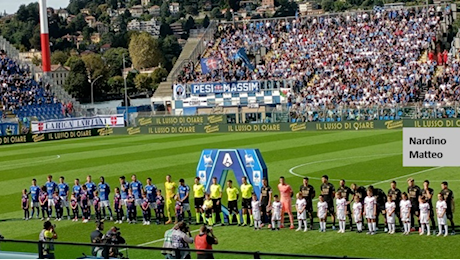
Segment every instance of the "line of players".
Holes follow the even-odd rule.
[[[395,218],[399,218],[399,223],[406,235],[415,230],[414,225],[414,215],[418,218],[420,236],[424,234],[426,228],[427,234],[431,235],[429,223],[431,219],[433,234],[435,233],[435,220],[434,216],[435,210],[432,205],[432,198],[435,192],[429,186],[429,181],[425,179],[423,190],[415,185],[413,178],[409,178],[407,192],[402,192],[396,186],[396,181],[392,182],[387,196],[383,190],[372,186],[366,188],[352,183],[351,188],[345,186],[345,180],[340,180],[340,187],[335,192],[335,187],[328,180],[328,175],[322,176],[321,193],[318,198],[317,211],[320,226],[319,231],[325,233],[327,214],[331,216],[333,230],[335,230],[336,216],[339,221],[339,233],[345,233],[347,215],[348,216],[350,229],[353,230],[353,219],[356,224],[358,233],[362,233],[363,217],[367,220],[369,230],[368,234],[375,234],[378,224],[379,215],[383,214],[385,221],[385,231],[391,234],[395,233]],[[448,188],[448,182],[442,182],[440,192],[437,196],[438,200],[436,204],[436,214],[439,230],[438,236],[444,233],[446,237],[448,233],[447,218],[451,222],[452,234],[456,234],[453,220],[454,204],[453,192]],[[313,227],[313,200],[316,195],[314,187],[308,183],[308,178],[304,178],[303,183],[300,187],[296,202],[297,215],[299,222],[299,231],[303,223],[307,231],[306,212],[310,219],[310,227]],[[267,193],[271,193],[271,188],[264,183],[261,196],[262,209],[271,204],[262,202]],[[278,188],[282,194],[280,186],[285,181],[281,176]],[[274,202],[272,209],[277,215],[277,206]],[[351,194],[354,201],[349,200]],[[337,212],[335,212],[334,204],[337,208]]]
[[[37,218],[40,218],[40,208],[42,213],[41,220],[50,219],[54,208],[55,212],[55,217],[57,221],[62,220],[64,213],[64,207],[67,211],[67,219],[74,221],[79,221],[81,211],[83,223],[87,223],[91,218],[91,212],[93,208],[96,221],[103,218],[113,220],[113,214],[109,199],[111,190],[109,184],[106,183],[104,177],[100,177],[100,181],[97,185],[92,181],[92,177],[88,174],[86,184],[80,184],[80,179],[75,179],[71,190],[62,175],[59,179],[59,183],[54,182],[51,175],[48,175],[46,183],[41,187],[37,185],[36,179],[32,179],[32,185],[29,190],[25,189],[22,192],[21,206],[24,211],[24,220],[28,220],[32,218],[36,212]],[[130,223],[137,223],[137,206],[140,207],[143,213],[143,225],[150,225],[151,217],[151,209],[155,211],[157,224],[165,221],[164,210],[164,205],[165,201],[159,189],[152,183],[151,178],[147,178],[145,188],[135,175],[131,175],[131,183],[127,182],[125,176],[120,176],[120,188],[114,188],[114,197],[113,206],[116,216],[116,223],[121,223],[125,220]],[[127,214],[125,216],[123,208],[125,206]],[[31,214],[28,212],[31,208]],[[72,210],[73,216],[70,215]]]
[[[340,180],[340,186],[336,192],[333,184],[329,183],[328,176],[323,175],[318,205],[319,231],[325,231],[327,214],[331,216],[333,230],[335,230],[336,217],[333,198],[336,198],[337,214],[339,221],[339,232],[345,232],[345,220],[348,215],[350,229],[353,230],[353,218],[360,233],[362,230],[362,216],[367,219],[370,235],[377,230],[380,213],[385,217],[385,229],[394,234],[394,217],[398,217],[400,226],[404,226],[404,234],[414,230],[414,215],[418,218],[420,234],[426,223],[427,219],[431,220],[433,231],[435,230],[434,210],[431,200],[434,192],[429,186],[429,181],[425,181],[423,190],[415,185],[412,178],[408,179],[407,193],[402,193],[396,186],[396,181],[392,182],[387,197],[383,190],[371,186],[367,188],[352,183],[351,188],[345,186],[345,180]],[[171,210],[175,212],[177,222],[183,220],[187,211],[190,224],[192,219],[189,202],[190,187],[181,179],[178,186],[171,180],[171,176],[167,174],[165,183],[166,199],[148,177],[145,189],[135,175],[131,175],[132,182],[128,184],[124,176],[120,177],[120,188],[114,188],[114,206],[117,216],[116,221],[120,223],[125,219],[123,205],[127,210],[127,219],[129,223],[135,223],[137,219],[136,206],[140,206],[143,213],[144,224],[150,224],[152,208],[155,212],[157,224],[165,221],[165,211],[168,218],[167,224],[172,222]],[[293,190],[281,176],[278,188],[281,198],[276,195],[272,204],[272,190],[265,179],[258,199],[253,192],[252,185],[243,177],[241,186],[243,222],[242,224],[237,203],[239,196],[238,188],[233,187],[232,181],[228,181],[226,190],[230,225],[235,217],[239,226],[248,226],[248,217],[251,225],[258,229],[268,223],[270,228],[283,227],[284,212],[289,214],[290,228],[294,229],[291,201]],[[28,195],[31,195],[32,218],[35,210],[39,218],[39,206],[42,210],[42,220],[46,215],[50,218],[53,206],[56,212],[56,217],[59,221],[63,215],[63,208],[67,207],[67,216],[70,220],[69,197],[69,187],[61,176],[58,185],[52,181],[52,176],[48,176],[47,182],[40,188],[33,179],[29,192],[23,190],[22,207],[24,211],[24,219],[29,219],[29,210]],[[107,218],[105,208],[113,219],[109,200],[110,188],[102,176],[97,186],[91,180],[91,176],[87,176],[87,182],[82,185],[75,179],[70,202],[74,221],[78,221],[80,208],[83,215],[83,223],[91,219],[91,205],[94,209],[96,218]],[[196,222],[200,224],[200,217],[211,226],[219,220],[224,224],[221,202],[223,190],[214,177],[208,195],[205,188],[200,182],[200,178],[196,176],[193,188]],[[313,225],[313,200],[316,196],[315,190],[305,177],[297,195],[296,208],[299,221],[299,231],[303,223],[307,230],[307,214],[310,219],[310,229]],[[445,201],[436,204],[438,223],[447,230],[446,218],[450,220],[453,235],[455,234],[453,218],[454,204],[453,192],[448,187],[447,181],[441,184],[442,189],[437,199]],[[352,211],[350,196],[353,195],[354,202]],[[426,211],[430,215],[425,219]]]
[[[340,180],[340,186],[336,191],[334,185],[328,182],[328,175],[322,176],[321,193],[318,198],[317,211],[320,226],[319,231],[325,233],[327,216],[331,216],[333,230],[335,230],[336,217],[339,221],[339,233],[345,233],[347,215],[349,222],[349,226],[352,231],[354,219],[359,234],[363,229],[363,217],[367,220],[369,230],[368,234],[375,234],[378,226],[379,217],[381,213],[385,220],[385,232],[392,234],[396,232],[396,218],[398,218],[400,227],[406,235],[415,230],[414,215],[418,220],[419,233],[430,235],[432,229],[435,235],[436,224],[434,214],[436,214],[439,230],[438,235],[448,235],[447,219],[449,219],[452,229],[450,234],[455,234],[455,226],[453,221],[454,203],[453,193],[448,187],[448,182],[442,182],[440,193],[436,196],[438,200],[435,209],[432,204],[432,198],[435,192],[429,186],[429,181],[425,179],[423,189],[415,185],[413,177],[407,180],[408,186],[406,193],[397,188],[396,181],[392,181],[387,196],[382,189],[371,186],[367,188],[352,183],[351,188],[345,186],[345,180]],[[284,177],[280,177],[278,188],[280,196],[274,194],[272,203],[272,189],[268,185],[267,180],[263,180],[263,184],[259,198],[254,193],[251,185],[243,176],[241,185],[242,201],[243,225],[241,222],[237,202],[239,194],[238,189],[233,186],[232,182],[228,180],[226,191],[228,199],[229,225],[235,216],[239,225],[247,226],[247,214],[249,214],[250,226],[254,225],[255,229],[259,229],[269,222],[269,228],[278,229],[284,225],[284,213],[288,213],[291,224],[290,228],[294,229],[293,217],[291,209],[291,198],[294,194],[292,188],[285,182]],[[199,184],[199,178],[197,177],[194,184],[195,207],[203,212],[209,225],[215,223],[216,214],[221,212],[220,199],[222,193],[215,177],[210,188],[210,194],[205,195],[204,186]],[[297,231],[301,230],[303,225],[304,231],[308,231],[307,214],[310,219],[310,229],[313,225],[313,201],[316,195],[314,187],[309,184],[309,179],[305,177],[296,196],[296,208],[299,227]],[[207,200],[202,204],[203,195]],[[353,201],[348,200],[352,194]],[[334,205],[338,208],[336,213]],[[220,191],[220,196],[215,191]],[[430,228],[429,221],[433,224]],[[221,220],[224,225],[221,213]]]

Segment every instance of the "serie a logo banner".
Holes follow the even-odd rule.
[[[255,194],[260,194],[263,178],[268,178],[268,171],[262,155],[258,149],[208,149],[202,151],[198,164],[196,172],[196,176],[200,177],[200,181],[205,187],[208,192],[212,183],[212,178],[216,177],[219,184],[224,187],[229,173],[233,172],[235,178],[240,186],[242,177],[246,177],[248,182],[252,185]],[[226,215],[228,212],[226,208],[222,206],[222,210]]]

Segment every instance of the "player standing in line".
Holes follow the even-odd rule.
[[[72,209],[73,214],[73,218],[72,220],[73,222],[78,221],[79,215],[78,204],[78,200],[76,196],[76,193],[73,192],[71,196],[70,203],[70,205]]]
[[[75,197],[76,197],[79,203],[80,200],[80,196],[82,188],[79,182],[79,180],[77,177],[74,181],[74,186],[72,188],[72,192],[75,193]]]
[[[61,176],[59,180],[58,188],[59,192],[59,195],[61,199],[62,205],[62,207],[66,207],[67,211],[67,219],[70,220],[70,211],[68,198],[69,194],[69,188],[68,184],[63,181],[65,180],[64,176]]]
[[[89,220],[89,201],[87,188],[85,184],[81,186],[80,199],[80,206],[82,210],[82,212],[83,218],[82,223],[87,223]]]
[[[301,192],[298,192],[296,196],[297,200],[296,201],[296,209],[299,228],[295,230],[298,231],[302,230],[302,224],[304,224],[304,232],[307,232],[308,228],[306,218],[306,213],[307,209],[306,208],[307,204],[305,198],[304,200],[303,196]]]
[[[252,195],[252,199],[251,203],[252,213],[254,221],[254,230],[259,230],[261,227],[261,209],[260,202],[257,198],[257,196],[254,192]]]
[[[429,217],[431,221],[433,233],[433,235],[435,235],[436,225],[434,215],[434,208],[432,203],[432,199],[434,194],[434,190],[433,189],[429,187],[430,182],[427,180],[425,180],[423,184],[423,188],[424,187],[421,191],[421,196],[425,198],[426,202],[428,203],[430,212],[429,213]]]
[[[91,207],[93,207],[95,206],[94,199],[94,193],[97,189],[97,188],[96,184],[92,181],[92,176],[90,175],[89,174],[86,178],[86,182],[85,184],[87,189],[88,201],[89,204],[88,209],[88,220],[92,219],[91,218]],[[100,206],[99,204],[98,207]],[[96,210],[95,207],[94,209]]]
[[[313,229],[313,221],[314,217],[313,212],[313,198],[317,195],[313,186],[309,184],[309,179],[310,178],[306,177],[303,180],[303,184],[301,185],[299,190],[302,194],[302,195],[306,202],[306,213],[308,213],[308,217],[310,218],[310,229]]]
[[[135,198],[133,194],[132,189],[128,189],[127,203],[127,207],[128,223],[131,224],[136,224],[137,220]]]
[[[388,232],[387,223],[386,217],[385,206],[387,200],[387,196],[383,190],[379,188],[375,188],[371,185],[368,187],[372,188],[376,203],[376,217],[375,221],[376,225],[376,230],[378,230],[379,222],[379,218],[380,214],[383,215],[383,216],[385,220],[384,224],[385,228],[384,227],[384,232]]]
[[[28,220],[30,219],[29,210],[29,198],[28,194],[27,189],[24,189],[22,192],[21,204],[21,208],[22,208],[24,212],[24,216],[23,220]]]
[[[337,216],[338,221],[339,219],[339,231],[336,233],[345,233],[346,224],[347,208],[347,201],[346,199],[342,197],[342,193],[337,191],[336,196]]]
[[[175,200],[176,198],[175,209],[175,214],[176,218],[175,223],[176,224],[181,221],[183,220],[184,213],[182,201],[181,203],[180,199],[179,194],[176,194]]]
[[[367,196],[364,201],[365,215],[368,223],[368,227],[369,231],[368,230],[367,234],[374,235],[375,233],[376,225],[375,221],[377,210],[376,200],[374,196],[373,197],[373,192],[372,188],[369,187],[367,191]]]
[[[123,212],[123,206],[127,207],[127,199],[129,187],[129,183],[127,181],[126,183],[126,178],[125,176],[121,176],[119,179],[120,185],[120,192],[121,198],[120,203],[121,201],[120,207],[121,215],[123,216],[122,221],[126,219],[124,218],[127,218],[127,213],[126,216]],[[120,224],[123,222],[119,222]]]
[[[222,225],[224,225],[224,216],[222,212],[222,206],[221,202],[222,194],[222,189],[221,185],[217,183],[217,179],[218,178],[214,177],[212,179],[212,183],[210,187],[210,194],[213,204],[213,208],[212,219],[213,223],[217,223],[217,216],[218,214]]]
[[[388,227],[388,234],[394,234],[395,232],[395,220],[396,204],[393,200],[393,196],[392,195],[388,195],[386,204],[385,205],[386,218]]]
[[[361,204],[364,203],[364,199],[367,195],[367,191],[365,187],[363,186],[358,186],[358,184],[354,183],[352,183],[351,186],[351,190],[353,193],[354,194],[359,196],[359,202],[360,200]]]
[[[227,196],[229,214],[228,218],[229,220],[229,224],[231,225],[233,221],[233,215],[236,215],[238,226],[242,225],[241,224],[239,212],[237,204],[239,195],[239,192],[237,188],[232,186],[232,180],[228,180],[230,181],[227,181],[227,186],[226,190]]]
[[[29,193],[31,196],[31,202],[30,206],[32,209],[31,215],[30,218],[33,218],[35,212],[34,212],[36,209],[37,213],[37,218],[39,218],[40,204],[39,202],[40,188],[36,183],[36,179],[32,179],[32,187],[31,185],[29,189]]]
[[[47,182],[45,183],[46,189],[48,196],[48,217],[49,219],[52,215],[52,207],[55,207],[53,196],[55,191],[57,190],[57,184],[53,181],[52,180],[52,175],[48,175],[47,178]]]
[[[272,205],[272,220],[271,218],[272,226],[272,230],[280,230],[282,214],[282,205],[280,201],[278,195],[274,195],[274,201]]]
[[[142,201],[141,205],[143,216],[143,225],[150,225],[151,217],[150,198],[149,200],[147,192],[143,191],[142,194]]]
[[[165,201],[163,195],[162,197],[161,190],[159,189],[157,189],[157,195],[155,198],[157,208],[156,211],[156,221],[157,225],[161,223],[161,222],[165,223],[164,206]]]
[[[176,192],[177,187],[176,183],[171,180],[171,175],[167,175],[166,177],[165,188],[166,192],[165,205],[165,209],[168,219],[168,221],[164,224],[171,224],[172,222],[172,218],[171,211],[174,210],[174,203],[175,203],[174,199]]]
[[[106,182],[105,184],[105,179],[102,175],[100,178],[100,183],[99,183],[97,188],[99,193],[100,203],[100,207],[102,208],[102,212],[104,216],[105,219],[107,219],[106,212],[105,208],[107,208],[109,212],[110,216],[110,220],[113,221],[113,215],[112,210],[110,206],[109,197],[110,191],[110,187]]]
[[[80,206],[80,201],[81,191],[82,189],[78,179],[77,177],[74,181],[74,186],[72,187],[72,191],[75,195],[75,197],[77,200],[77,213]],[[82,213],[83,214],[83,209],[81,209]],[[77,219],[76,221],[78,221],[78,218]],[[78,217],[78,213],[77,216]],[[83,217],[83,215],[81,216]]]
[[[96,221],[101,221],[102,217],[101,212],[101,200],[99,196],[99,192],[97,190],[93,192],[95,193],[94,194],[92,202],[94,208],[95,216]]]
[[[150,177],[146,179],[146,185],[144,188],[145,194],[146,192],[146,197],[148,201],[149,211],[150,216],[148,221],[148,225],[150,225],[150,221],[152,213],[151,214],[152,209],[155,213],[156,206],[155,199],[157,189],[156,185],[152,184],[152,181]],[[145,201],[144,196],[143,198],[143,204]]]
[[[46,186],[42,186],[39,197],[39,201],[41,208],[42,212],[42,216],[41,220],[43,221],[45,217],[45,212],[46,212],[48,217],[47,220],[51,219],[50,218],[50,213],[48,209],[48,195]]]
[[[319,195],[319,200],[317,204],[317,214],[320,224],[319,232],[326,232],[326,223],[328,206],[327,202],[324,200],[324,196],[323,195]]]
[[[414,215],[417,216],[419,225],[419,233],[421,230],[420,226],[419,197],[421,193],[421,192],[420,188],[416,185],[414,185],[414,179],[412,178],[408,178],[407,180],[408,186],[407,191],[408,197],[411,203],[411,222],[412,228],[411,226],[411,231],[415,231],[415,226]]]
[[[353,215],[357,228],[357,233],[362,233],[362,224],[363,226],[362,219],[362,214],[363,206],[361,202],[361,198],[359,194],[355,194],[354,196],[353,211]]]
[[[116,214],[116,219],[115,224],[122,224],[123,215],[122,204],[122,200],[120,192],[120,188],[116,187],[114,189],[114,210]]]
[[[247,215],[249,215],[250,221],[250,227],[252,227],[254,222],[252,214],[251,204],[251,200],[253,191],[253,187],[249,182],[248,184],[247,179],[246,177],[242,177],[242,184],[240,187],[242,195],[242,207],[243,225],[241,226],[247,226]]]
[[[444,181],[441,185],[442,189],[440,193],[444,196],[444,199],[447,205],[446,214],[447,218],[450,222],[452,231],[450,235],[455,235],[455,227],[453,218],[453,214],[455,209],[454,196],[453,192],[448,187],[448,183]]]
[[[190,188],[187,184],[186,186],[184,179],[180,179],[179,182],[179,188],[178,186],[179,193],[179,197],[182,204],[183,209],[184,213],[185,211],[188,213],[189,219],[189,224],[191,224],[192,220],[192,215],[189,201],[190,193]],[[185,217],[185,212],[184,214],[184,219]]]
[[[134,173],[131,177],[132,182],[130,184],[130,190],[131,190],[135,200],[134,211],[134,221],[137,222],[137,207],[138,205],[140,209],[142,206],[142,195],[143,187],[142,183],[138,180],[135,174]]]
[[[264,177],[262,181],[261,193],[259,198],[260,200],[262,224],[259,226],[262,227],[264,226],[264,224],[268,224],[268,227],[270,230],[271,226],[271,220],[270,213],[268,210],[271,204],[272,200],[272,190],[270,186],[268,185],[268,181],[266,177]]]
[[[200,178],[195,176],[193,188],[194,196],[194,200],[196,215],[196,224],[199,225],[200,223],[200,216],[202,217],[203,221],[203,223],[206,223],[205,212],[204,214],[203,206],[205,193],[205,189],[204,185],[200,183]]]
[[[323,175],[321,179],[322,183],[320,188],[321,190],[321,195],[323,195],[324,201],[327,202],[328,209],[327,210],[330,215],[331,215],[332,223],[332,230],[335,230],[335,219],[334,202],[333,200],[335,196],[335,190],[334,185],[331,184],[333,183],[329,183],[329,176],[325,175]],[[327,220],[327,215],[326,218]]]
[[[347,205],[346,206],[346,210],[349,220],[350,231],[353,231],[353,225],[352,214],[350,205],[352,201],[349,199],[353,192],[349,187],[345,185],[346,183],[347,182],[343,179],[341,179],[339,185],[340,183],[340,187],[337,189],[337,193],[341,193],[341,198],[345,199]]]
[[[446,215],[447,205],[444,199],[444,198],[443,194],[439,193],[438,196],[438,200],[436,204],[436,210],[437,218],[438,222],[439,232],[437,236],[441,236],[443,231],[443,225],[444,227],[444,232],[445,232],[444,236],[447,236],[448,234],[447,218]]]
[[[425,198],[426,197],[420,197],[419,200],[420,217],[421,229],[420,235],[423,235],[425,231],[425,225],[427,229],[427,236],[431,235],[430,234],[430,227],[429,223],[430,217],[430,207]]]
[[[213,203],[208,192],[205,195],[205,199],[203,203],[204,219],[204,223],[208,222],[207,223],[208,225],[212,227],[214,224],[213,220],[212,222],[213,207]]]
[[[411,217],[410,219],[411,211],[411,203],[409,199],[408,201],[408,197],[407,193],[403,192],[402,195],[402,199],[400,202],[400,208],[401,220],[403,221],[404,229],[404,235],[409,235],[411,227]]]
[[[56,191],[53,196],[54,203],[55,207],[56,215],[56,221],[61,221],[61,220],[63,213],[62,200],[60,196],[58,191]]]
[[[400,210],[401,192],[401,190],[397,188],[396,184],[397,185],[396,181],[393,180],[390,185],[390,189],[388,191],[388,195],[391,196],[392,200],[392,202],[394,202],[396,207],[395,210],[395,214],[399,221],[399,226],[402,231],[403,228],[403,224],[401,219]]]
[[[286,183],[285,184],[285,179],[282,175],[279,180],[278,189],[280,193],[282,207],[281,214],[281,228],[284,228],[284,213],[288,213],[289,218],[290,222],[290,229],[294,229],[294,221],[292,211],[291,199],[293,195],[293,191],[291,187],[291,186]]]

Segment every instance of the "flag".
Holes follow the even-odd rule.
[[[240,48],[236,54],[235,57],[235,59],[241,59],[243,61],[243,65],[247,67],[252,71],[254,71],[255,68],[254,67],[251,63],[246,53],[244,48]]]
[[[221,59],[213,58],[202,58],[200,62],[201,66],[201,69],[203,74],[207,74],[214,70],[216,70],[219,68],[220,60]]]
[[[280,95],[285,98],[287,98],[289,91],[290,93],[290,88],[280,88]]]
[[[385,9],[384,7],[378,6],[374,6],[373,9],[374,12],[377,13],[383,12]]]

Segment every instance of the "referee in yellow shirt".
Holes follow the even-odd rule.
[[[203,223],[207,222],[206,221],[205,215],[203,210],[202,208],[204,200],[205,192],[205,187],[200,182],[200,178],[196,176],[193,187],[194,197],[194,201],[196,213],[196,224],[200,224],[200,212],[203,219]]]
[[[228,198],[229,221],[229,224],[232,224],[233,218],[233,214],[235,214],[237,219],[238,225],[239,227],[241,224],[240,217],[238,208],[237,203],[239,192],[237,188],[232,186],[232,180],[228,180],[230,181],[227,181],[227,187],[226,191]]]
[[[212,180],[212,184],[210,187],[210,196],[213,203],[213,207],[212,220],[215,225],[216,221],[216,217],[218,213],[219,214],[222,225],[224,224],[224,219],[223,214],[221,208],[222,189],[221,185],[217,183],[217,178],[213,176]]]
[[[246,215],[249,211],[250,221],[250,226],[253,226],[253,217],[252,213],[251,204],[253,190],[253,186],[247,182],[247,178],[246,177],[242,177],[242,183],[243,183],[240,187],[242,195],[242,204],[243,226],[247,226],[247,219]]]
[[[166,193],[165,208],[168,217],[168,221],[164,224],[172,224],[171,211],[172,209],[174,212],[175,203],[175,199],[174,199],[176,192],[177,188],[177,184],[176,183],[171,181],[171,175],[167,175],[166,177],[165,188]]]

